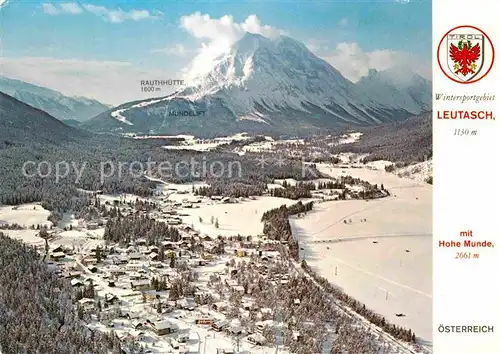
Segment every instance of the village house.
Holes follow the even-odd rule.
[[[84,258],[82,261],[82,265],[83,264],[86,266],[94,265],[98,263],[98,262],[97,258],[89,257],[88,258]]]
[[[116,303],[120,301],[119,300],[117,296],[113,294],[105,294],[104,300],[106,304],[111,305]]]
[[[130,272],[136,272],[142,269],[143,269],[143,264],[139,263],[130,263],[125,266],[125,269]]]
[[[65,253],[61,251],[62,252],[54,252],[50,254],[50,258],[57,261],[65,258],[66,257]]]
[[[186,310],[193,311],[195,308],[195,304],[194,299],[186,298],[182,298],[184,299],[180,299],[177,303],[179,307]]]
[[[209,261],[213,260],[214,259],[214,255],[212,254],[207,253],[203,253],[201,257],[202,257],[202,259]]]
[[[140,260],[142,259],[142,255],[141,254],[136,252],[133,252],[129,254],[128,257],[129,260]]]
[[[113,266],[115,267],[110,267],[110,269],[108,271],[110,275],[111,276],[116,278],[118,277],[126,274],[125,270],[119,267]]]
[[[302,339],[302,335],[299,333],[301,332],[295,331],[292,332],[293,338],[296,341],[300,341]]]
[[[159,253],[160,250],[159,247],[155,246],[150,246],[146,252],[146,254],[157,253]]]
[[[84,286],[83,282],[79,281],[81,280],[75,279],[71,279],[71,283],[70,281],[72,287],[80,287]]]
[[[195,319],[195,324],[200,325],[210,325],[210,327],[213,323],[214,322],[212,318],[208,317],[199,317]]]
[[[170,225],[178,225],[182,224],[182,220],[179,218],[168,218],[167,220],[167,224]]]
[[[212,329],[219,332],[223,330],[230,325],[228,320],[220,320],[215,322],[212,325]]]
[[[242,334],[243,330],[242,327],[237,325],[232,324],[226,328],[226,333],[230,335],[235,336]]]
[[[148,259],[151,261],[158,261],[159,259],[159,254],[155,252],[153,252],[148,255]]]
[[[149,262],[149,266],[150,270],[152,268],[163,268],[165,267],[164,263],[163,263],[160,261],[151,261]]]
[[[143,299],[148,302],[152,302],[153,301],[157,298],[157,294],[159,297],[159,295],[156,290],[144,290],[142,291],[141,291]]]
[[[132,283],[131,281],[131,286],[132,290],[136,291],[149,290],[151,286],[150,282],[148,281],[133,281]]]
[[[64,250],[62,246],[61,245],[57,245],[59,246],[56,246],[52,248],[51,247],[51,252],[54,253],[60,252],[64,252]]]
[[[164,241],[161,243],[163,247],[167,250],[175,250],[177,248],[175,243],[170,241]]]
[[[127,312],[123,317],[129,320],[130,321],[134,320],[138,320],[140,317],[139,313],[135,312]]]
[[[177,335],[177,341],[180,343],[184,343],[188,342],[189,338],[189,332],[182,332]]]
[[[212,308],[215,310],[220,312],[226,310],[228,305],[226,302],[220,301],[221,302],[217,302],[213,304],[212,303]]]
[[[117,257],[114,257],[113,259],[113,263],[117,265],[123,264],[127,264],[129,261],[128,257],[126,256],[121,256]]]
[[[83,274],[80,272],[75,271],[71,272],[72,271],[65,273],[63,273],[63,276],[68,279],[72,279],[80,277]]]
[[[229,348],[217,348],[217,350],[216,354],[233,354],[236,352],[233,349]]]
[[[133,320],[131,324],[134,329],[137,330],[141,330],[147,328],[146,324],[143,322],[136,319],[137,320]]]
[[[237,286],[233,286],[232,285],[231,290],[238,293],[242,295],[246,292],[245,291],[244,287],[240,285],[235,285]]]
[[[93,309],[95,304],[94,299],[87,298],[83,298],[78,301],[78,302],[81,307],[85,310],[88,310]]]
[[[245,250],[239,249],[235,249],[234,251],[234,255],[238,257],[245,257],[247,256],[247,252]]]
[[[241,306],[244,310],[249,311],[255,310],[256,306],[253,302],[254,301],[244,301],[246,300],[242,301]]]
[[[230,287],[230,288],[234,287],[238,285],[238,282],[236,280],[230,279],[226,279],[225,282],[226,286]]]
[[[266,326],[273,327],[274,325],[274,321],[272,320],[266,320],[264,321],[260,321],[255,323],[255,328],[257,333],[262,333],[264,329]]]
[[[262,334],[258,333],[251,334],[253,335],[248,336],[248,341],[253,344],[262,346],[263,345],[264,345],[266,341],[264,336]]]
[[[173,333],[177,330],[177,326],[166,320],[162,320],[164,321],[160,321],[154,322],[152,323],[152,327],[154,331],[157,335],[164,335],[168,334]]]
[[[194,258],[190,259],[190,265],[194,267],[203,266],[206,264],[206,261],[200,258]]]
[[[96,230],[99,226],[100,225],[96,222],[91,222],[87,223],[87,229],[90,230]]]

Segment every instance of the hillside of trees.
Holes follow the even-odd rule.
[[[166,223],[156,221],[146,216],[130,216],[126,217],[119,217],[109,220],[106,225],[104,235],[104,239],[113,243],[117,243],[126,244],[139,238],[144,238],[149,245],[155,245],[160,246],[161,241],[168,239],[174,242],[180,241],[180,232],[174,227],[169,227]]]
[[[374,127],[366,130],[359,140],[353,143],[337,145],[331,148],[332,153],[352,152],[355,153],[367,153],[371,154],[363,161],[387,160],[404,165],[421,162],[432,157],[432,113],[431,112],[412,117],[406,120]]]
[[[271,164],[259,167],[255,161],[256,155],[241,156],[231,152],[202,152],[186,150],[173,151],[162,147],[177,142],[166,139],[133,139],[102,135],[93,135],[65,125],[46,113],[25,104],[7,95],[0,93],[0,162],[3,166],[0,170],[0,204],[13,205],[32,202],[42,202],[43,207],[54,213],[54,221],[58,220],[63,212],[70,210],[77,212],[88,205],[88,195],[81,190],[98,191],[108,194],[128,193],[143,196],[153,195],[156,183],[144,177],[144,172],[171,183],[183,183],[207,180],[210,184],[226,186],[236,183],[246,184],[252,189],[242,193],[243,195],[253,193],[265,183],[280,178],[310,179],[316,177],[310,173],[303,177],[301,163],[296,161],[280,168]],[[217,166],[224,166],[225,172],[222,176],[218,176],[219,170],[211,172],[209,167],[213,164]],[[234,195],[238,195],[241,184],[227,189]],[[161,168],[166,164],[171,167],[167,172]],[[59,168],[60,179],[56,178],[56,168]]]
[[[121,354],[120,342],[116,336],[104,334],[100,332],[93,332],[81,324],[77,318],[73,305],[71,285],[66,281],[57,277],[41,260],[35,250],[0,233],[0,352],[4,354],[32,353],[55,354]]]
[[[264,224],[263,229],[263,234],[270,239],[287,242],[290,254],[294,259],[298,260],[299,247],[298,242],[293,239],[291,226],[289,220],[289,216],[294,215],[298,215],[305,213],[313,209],[313,202],[303,203],[300,201],[288,207],[285,205],[266,211],[262,216],[261,220]]]

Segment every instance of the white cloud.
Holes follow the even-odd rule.
[[[317,39],[309,39],[305,44],[306,46],[311,52],[318,53],[324,52],[329,50],[330,46],[329,43],[331,42],[327,40]]]
[[[345,77],[354,82],[358,81],[360,78],[368,74],[369,69],[384,70],[396,67],[404,67],[426,78],[431,79],[431,66],[429,62],[424,62],[410,53],[385,49],[370,51],[365,51],[356,43],[344,43],[338,44],[334,51],[322,50],[316,51],[316,54],[325,60],[342,73]]]
[[[163,53],[177,56],[182,57],[184,57],[193,52],[193,51],[188,49],[182,44],[176,44],[173,46],[164,48],[156,49],[151,50],[151,53]]]
[[[80,14],[84,11],[83,10],[77,3],[73,3],[67,2],[66,3],[62,3],[57,6],[54,5],[50,3],[44,3],[42,4],[42,8],[43,12],[50,15],[71,14]]]
[[[79,14],[83,12],[83,9],[76,3],[61,3],[60,6],[61,10],[66,13],[73,14]]]
[[[61,13],[60,10],[53,5],[49,3],[43,3],[42,5],[42,9],[44,13],[51,15],[57,15]]]
[[[9,0],[0,0],[0,9],[7,5],[8,1]]]
[[[43,57],[31,57],[9,58],[2,57],[0,63],[3,75],[53,89],[70,96],[82,96],[96,99],[105,103],[117,104],[148,97],[154,95],[159,96],[158,92],[149,94],[141,92],[140,80],[169,79],[181,79],[173,70],[146,70],[135,67],[132,63],[121,61],[91,61],[76,59],[59,59]],[[162,87],[161,95],[170,94],[174,87]]]
[[[102,18],[112,23],[121,23],[128,20],[137,21],[159,17],[164,14],[160,11],[155,11],[151,13],[147,10],[138,10],[134,9],[129,11],[125,11],[121,9],[109,9],[103,6],[99,6],[90,4],[84,4],[81,6],[76,3],[66,2],[68,3],[62,3],[57,6],[50,3],[46,3],[42,4],[42,8],[43,12],[50,15],[71,14],[81,14],[86,11]]]
[[[121,23],[127,20],[139,21],[144,19],[155,18],[161,14],[157,13],[155,15],[151,14],[148,10],[136,10],[134,9],[128,12],[121,9],[111,10],[103,6],[99,6],[90,4],[84,4],[83,6],[87,11],[103,18],[107,20],[112,23]]]
[[[271,38],[284,34],[285,32],[268,25],[263,25],[256,15],[250,15],[241,23],[236,22],[232,15],[225,15],[219,18],[212,18],[207,14],[202,15],[199,11],[195,13],[181,17],[179,26],[185,30],[194,37],[200,40],[201,44],[198,50],[198,56],[191,62],[189,71],[194,75],[198,75],[202,74],[211,68],[211,64],[215,58],[229,49],[229,47],[242,37],[246,32],[258,34]]]
[[[339,21],[338,25],[341,27],[345,27],[349,25],[349,22],[347,18],[343,18]]]

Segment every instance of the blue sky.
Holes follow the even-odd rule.
[[[183,68],[205,49],[225,43],[232,43],[247,30],[269,36],[283,33],[303,42],[317,55],[328,61],[353,82],[372,68],[381,70],[393,66],[405,65],[424,76],[430,77],[431,47],[431,2],[411,0],[377,1],[285,1],[281,0],[257,1],[246,0],[234,1],[157,0],[131,1],[96,0],[82,1],[33,1],[9,0],[1,9],[2,66],[5,75],[53,88],[67,94],[90,96],[109,103],[116,103],[136,98],[140,91],[135,83],[141,78],[180,78]]]

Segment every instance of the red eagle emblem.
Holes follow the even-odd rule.
[[[474,63],[479,59],[481,50],[478,42],[473,47],[471,41],[466,41],[460,40],[457,47],[451,42],[449,53],[451,60],[455,63],[453,69],[455,74],[460,74],[464,76],[476,73],[477,65]]]

